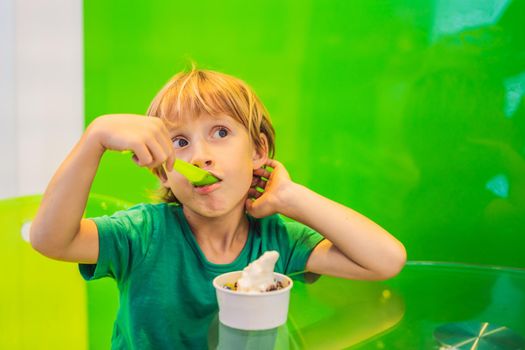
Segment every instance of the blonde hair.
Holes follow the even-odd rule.
[[[261,134],[266,136],[269,157],[273,157],[275,150],[275,132],[268,113],[266,109],[251,87],[241,80],[225,74],[214,71],[198,69],[194,65],[189,72],[181,72],[172,77],[166,85],[155,96],[147,111],[147,116],[159,117],[169,126],[187,114],[196,118],[203,114],[212,115],[226,115],[232,118],[244,126],[248,132],[250,138],[257,150],[261,150],[264,145]],[[162,201],[180,203],[169,188],[161,187],[156,196]],[[157,173],[164,170],[161,167],[153,170]]]

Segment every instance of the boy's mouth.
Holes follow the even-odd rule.
[[[222,180],[219,180],[218,182],[211,184],[199,186],[193,186],[195,191],[199,194],[204,195],[212,192],[221,186],[221,184]]]
[[[200,188],[210,186],[214,184],[222,182],[222,181],[223,180],[219,179],[220,180],[212,184],[198,185],[193,185],[194,188]]]
[[[217,179],[218,181],[212,184],[200,185],[193,185],[194,188],[202,188],[206,187],[222,182],[222,178],[221,178],[212,172],[208,171],[211,175]]]

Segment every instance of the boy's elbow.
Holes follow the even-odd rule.
[[[400,243],[396,250],[390,256],[387,263],[384,267],[380,274],[381,278],[379,278],[385,280],[392,278],[396,276],[401,272],[404,267],[406,263],[407,255],[405,247]]]
[[[46,253],[47,249],[45,243],[45,239],[42,239],[42,235],[40,235],[38,231],[31,227],[30,233],[29,236],[29,242],[34,250],[44,255],[48,255]]]
[[[29,242],[34,250],[45,256],[50,258],[57,259],[58,257],[57,251],[52,246],[49,241],[46,237],[47,235],[43,232],[32,226],[30,230],[29,238]]]
[[[34,244],[36,243],[31,242],[31,245],[33,249],[42,255],[48,258],[55,260],[63,260],[62,255],[63,257],[62,251],[61,251],[50,246],[45,244],[40,243]]]
[[[388,279],[397,276],[405,266],[407,259],[407,253],[405,247],[400,243],[396,253],[392,254],[391,260],[389,266],[386,270],[385,279]]]

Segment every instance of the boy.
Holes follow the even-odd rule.
[[[194,69],[175,75],[154,99],[145,118],[132,115],[108,115],[97,118],[88,128],[51,180],[31,228],[31,242],[34,248],[50,258],[79,263],[82,276],[88,280],[108,276],[116,280],[120,293],[120,305],[112,337],[112,349],[161,349],[177,347],[205,348],[207,327],[217,310],[216,298],[211,282],[214,277],[224,272],[240,270],[268,250],[276,250],[281,254],[275,271],[287,274],[306,269],[315,273],[355,279],[384,279],[396,275],[404,265],[406,257],[403,245],[379,226],[351,209],[331,201],[292,181],[283,165],[272,158],[274,149],[274,131],[265,108],[250,88],[240,80],[217,72]],[[150,168],[162,184],[164,204],[140,204],[110,217],[83,219],[88,194],[100,160],[106,150],[132,150],[137,165]],[[172,168],[176,157],[209,171],[221,180],[217,183],[202,187],[193,186]],[[298,221],[294,223],[284,223],[275,213],[279,213]]]

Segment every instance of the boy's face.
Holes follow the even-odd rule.
[[[217,183],[203,187],[195,187],[184,177],[176,171],[167,172],[167,181],[163,182],[164,186],[169,187],[185,208],[205,217],[218,217],[239,208],[244,209],[244,205],[253,177],[253,170],[263,166],[267,159],[267,150],[256,151],[244,126],[229,116],[213,116],[203,115],[198,118],[189,116],[184,118],[170,130],[176,157],[210,172],[221,180]]]

